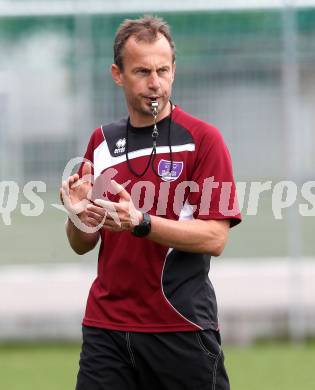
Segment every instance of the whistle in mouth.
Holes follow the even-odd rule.
[[[157,109],[158,107],[158,102],[156,101],[151,101],[151,108],[153,109]]]

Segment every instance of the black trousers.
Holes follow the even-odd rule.
[[[212,330],[189,332],[149,333],[115,331],[83,326],[83,341],[76,390],[224,390],[230,390],[228,377],[224,365],[224,358],[221,346],[220,334]]]

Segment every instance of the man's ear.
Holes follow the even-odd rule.
[[[121,86],[123,85],[122,80],[122,73],[118,66],[116,64],[112,64],[111,67],[111,71],[112,77],[114,81],[117,85]]]
[[[174,62],[172,66],[172,79],[174,82],[176,70],[176,63]]]

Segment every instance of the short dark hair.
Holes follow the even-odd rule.
[[[172,58],[173,64],[175,61],[175,44],[170,34],[170,28],[167,22],[165,22],[162,18],[149,15],[146,15],[141,18],[137,19],[127,19],[122,22],[117,31],[115,36],[114,45],[114,63],[123,71],[123,51],[125,44],[127,40],[130,36],[134,36],[137,41],[142,41],[150,43],[156,41],[158,37],[158,33],[162,34],[168,41],[170,45],[172,52]]]

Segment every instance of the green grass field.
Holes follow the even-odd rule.
[[[232,390],[315,390],[315,344],[311,343],[303,345],[292,345],[283,343],[271,344],[263,344],[244,348],[236,347],[225,347],[226,364],[230,377]],[[0,389],[13,390],[69,390],[74,389],[80,349],[78,345],[9,345],[0,347]]]

